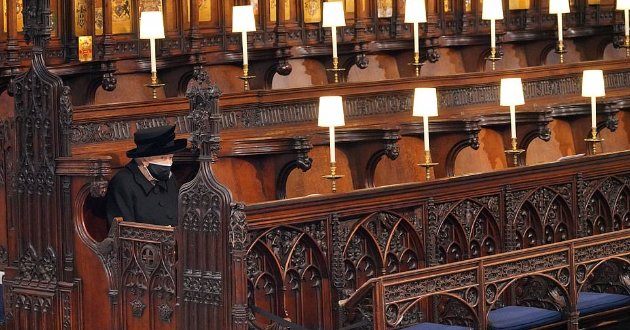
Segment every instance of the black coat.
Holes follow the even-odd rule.
[[[112,178],[109,183],[106,200],[106,208],[107,218],[110,224],[114,217],[121,217],[126,221],[175,226],[177,223],[177,213],[178,191],[175,178],[172,174],[167,181],[160,181],[154,185],[141,173],[136,162],[132,160]]]

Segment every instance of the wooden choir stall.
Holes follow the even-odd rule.
[[[622,1],[567,0],[568,13],[545,1],[485,1],[501,8],[495,19],[483,14],[483,1],[421,1],[426,18],[406,19],[406,0],[341,1],[343,24],[322,22],[326,1],[239,1],[217,0],[158,1],[4,0],[0,38],[0,270],[4,272],[2,328],[11,329],[454,329],[622,329],[630,326],[630,46]],[[173,173],[178,182],[177,227],[105,220],[105,197],[110,179],[129,161],[125,154],[139,129],[175,124],[177,137],[189,139],[187,148],[174,155]],[[345,124],[332,128],[318,125],[321,96],[340,96]],[[415,88],[435,88],[437,116],[414,117]],[[521,78],[524,102],[502,100],[503,78]],[[141,14],[157,11],[164,33],[142,32]],[[589,70],[601,70],[604,94],[583,92]],[[232,7],[252,4],[253,27],[239,26]]]

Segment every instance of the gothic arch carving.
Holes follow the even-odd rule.
[[[506,197],[507,219],[507,225],[506,232],[511,233],[506,236],[506,242],[516,240],[513,248],[518,249],[567,240],[573,238],[574,229],[571,224],[573,223],[573,217],[570,206],[571,200],[570,194],[571,184],[567,184],[550,187],[545,186],[529,191],[509,192]]]
[[[248,299],[250,303],[263,308],[271,308],[268,311],[296,323],[315,328],[325,328],[329,326],[325,317],[329,313],[331,297],[327,291],[322,289],[327,285],[329,278],[325,259],[326,251],[322,249],[321,243],[301,229],[283,226],[270,229],[260,234],[251,246],[248,252]],[[308,300],[310,306],[317,306],[319,312],[311,314],[312,310],[307,311],[300,307]],[[258,297],[265,296],[269,297],[265,299],[266,306],[260,306]],[[253,321],[258,324],[259,320]]]
[[[608,177],[598,182],[587,182],[587,188],[585,192],[587,203],[582,218],[581,229],[587,235],[591,235],[630,227],[630,186],[627,178],[617,177]]]
[[[424,250],[421,240],[410,221],[403,216],[390,212],[377,212],[369,215],[357,222],[349,234],[349,238],[343,249],[346,289],[351,288],[355,289],[372,277],[407,270],[420,268],[424,266]]]
[[[496,253],[502,244],[501,233],[497,220],[498,206],[498,197],[489,197],[481,200],[466,199],[455,203],[445,203],[439,206],[442,210],[439,217],[437,230],[434,234],[437,238],[436,243],[437,263],[447,263]]]

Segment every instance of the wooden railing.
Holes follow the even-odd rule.
[[[340,301],[345,310],[346,322],[351,323],[366,319],[373,323],[373,329],[381,330],[400,327],[428,320],[436,322],[485,329],[489,328],[488,312],[511,302],[557,309],[563,314],[563,322],[568,329],[577,329],[579,314],[577,310],[577,299],[581,291],[590,282],[601,281],[593,275],[610,263],[621,263],[617,274],[608,274],[613,280],[606,287],[625,286],[625,293],[630,294],[630,286],[622,280],[629,275],[621,269],[630,266],[630,230],[626,230],[582,238],[444,265],[379,277],[370,280],[363,285],[346,300]],[[418,308],[430,296],[435,304],[440,300],[451,300],[462,307],[457,311],[465,311],[457,317],[447,310],[440,310],[430,314]],[[518,299],[527,296],[523,291],[533,291],[531,298],[538,298],[537,304]],[[534,284],[544,283],[544,291]],[[505,296],[511,293],[513,297],[506,302]],[[528,283],[518,283],[525,279]],[[515,294],[517,287],[521,292]],[[599,288],[600,292],[607,289]]]
[[[311,197],[246,205],[249,232],[252,242],[248,252],[248,274],[250,303],[310,328],[334,328],[343,326],[343,319],[335,305],[337,301],[345,299],[372,278],[427,267],[451,270],[451,263],[493,255],[494,260],[506,260],[502,253],[564,241],[630,227],[628,202],[630,195],[628,160],[630,152],[622,152],[462,177],[360,190],[349,193]],[[461,264],[471,266],[471,274],[476,274],[477,260]],[[259,326],[269,323],[264,319],[258,319]],[[322,311],[314,315],[313,310]]]

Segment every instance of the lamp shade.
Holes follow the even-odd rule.
[[[549,13],[552,14],[556,14],[569,13],[570,11],[569,4],[569,0],[550,0],[549,9]]]
[[[345,26],[345,16],[343,7],[343,3],[339,1],[329,1],[323,3],[323,16],[322,27],[332,27]]]
[[[504,18],[503,13],[502,0],[483,0],[482,13],[482,19],[487,20],[495,19],[496,20]]]
[[[630,0],[617,0],[616,9],[619,10],[623,10],[630,9]]]
[[[424,116],[422,117],[436,116],[438,115],[437,100],[437,93],[435,88],[415,88],[414,92],[413,109],[412,116]]]
[[[427,22],[426,13],[426,9],[425,0],[407,0],[405,3],[405,16],[404,23],[422,23]]]
[[[594,97],[605,96],[605,87],[603,74],[603,70],[583,70],[582,89],[582,96],[587,97]]]
[[[521,78],[501,78],[500,93],[500,105],[503,106],[520,105],[524,104],[524,97]]]
[[[160,39],[165,38],[163,19],[162,12],[158,11],[147,11],[141,12],[140,19],[140,39]]]
[[[345,125],[343,110],[343,104],[341,96],[321,96],[319,103],[318,126],[323,127],[332,127],[341,126]]]
[[[253,7],[250,5],[245,5],[243,6],[233,6],[232,23],[232,32],[247,32],[256,31],[255,21]]]

